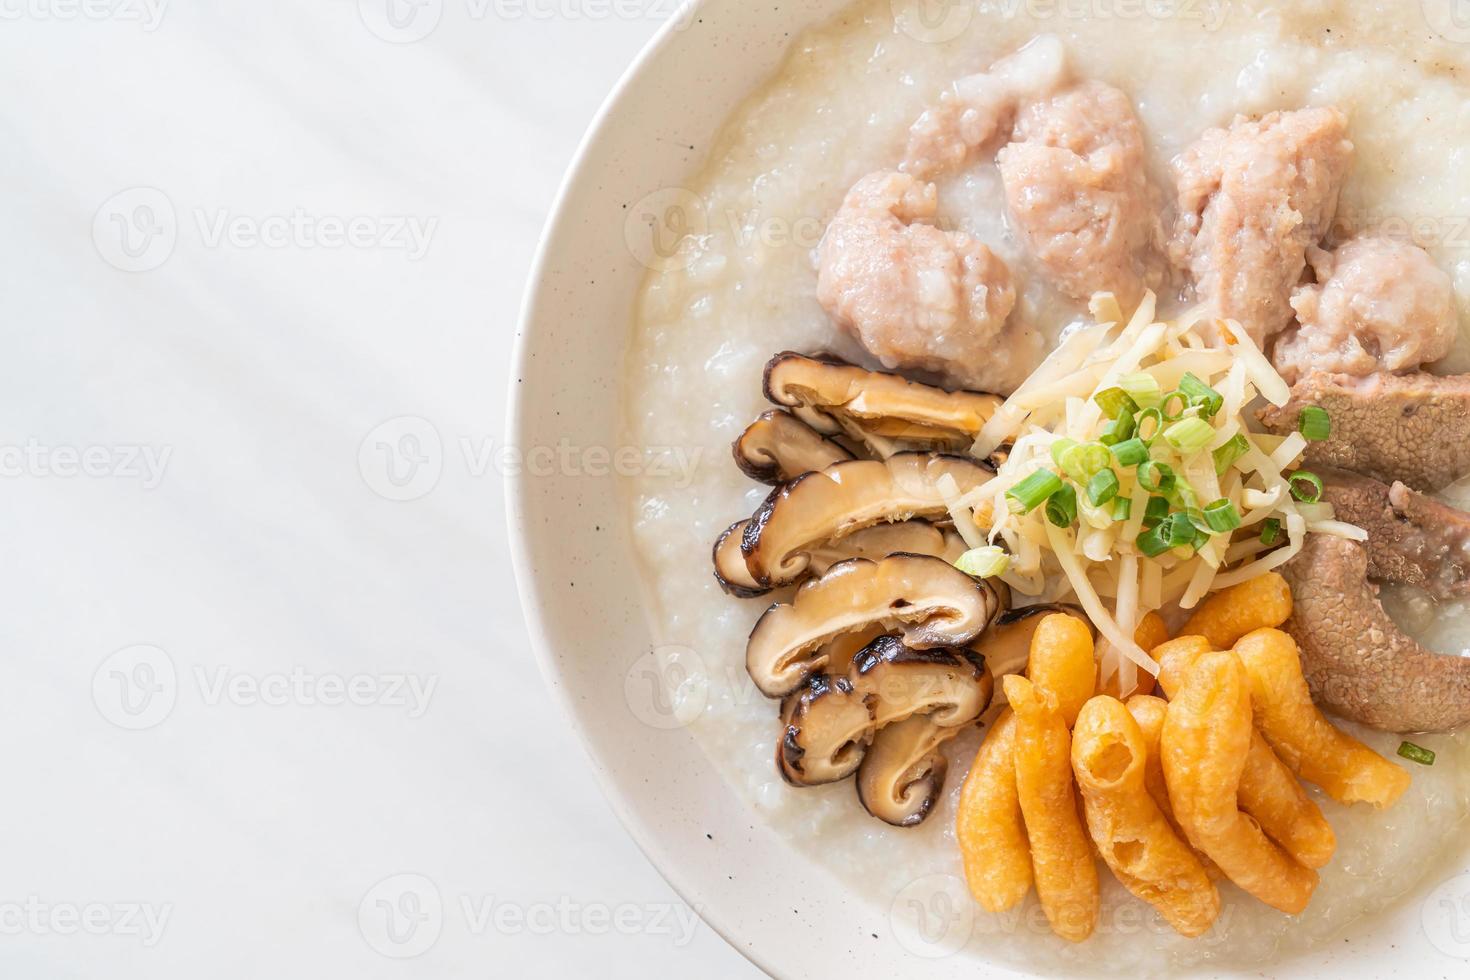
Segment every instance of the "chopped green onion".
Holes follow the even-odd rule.
[[[1047,499],[1045,512],[1048,520],[1055,526],[1063,528],[1070,527],[1077,519],[1077,498],[1075,488],[1069,484],[1065,484]]]
[[[1288,480],[1291,490],[1292,496],[1297,500],[1304,503],[1316,503],[1321,499],[1324,488],[1323,480],[1314,473],[1304,470],[1299,470],[1289,475]],[[1307,489],[1298,489],[1298,481],[1307,485]]]
[[[1199,406],[1203,416],[1208,419],[1218,413],[1223,405],[1223,395],[1191,373],[1186,373],[1180,381],[1179,392],[1186,398],[1189,405]]]
[[[1165,418],[1160,409],[1156,407],[1141,411],[1135,420],[1135,431],[1138,438],[1150,445],[1154,442],[1164,427]],[[1154,424],[1148,433],[1144,433],[1144,425],[1145,421],[1152,421]]]
[[[1167,521],[1146,530],[1135,539],[1135,545],[1142,554],[1151,558],[1170,550],[1172,546],[1168,542],[1166,527]]]
[[[1111,451],[1119,464],[1125,467],[1137,466],[1148,461],[1148,448],[1144,442],[1137,438],[1130,438],[1111,447]]]
[[[1051,444],[1050,449],[1050,455],[1053,460],[1058,466],[1062,466],[1062,458],[1065,453],[1074,446],[1078,445],[1076,441],[1069,438],[1064,437],[1058,439]]]
[[[955,566],[964,573],[978,578],[986,578],[1000,575],[1008,568],[1010,557],[1001,547],[991,545],[968,550],[955,562]]]
[[[1119,379],[1119,386],[1139,408],[1153,408],[1158,406],[1163,398],[1157,379],[1144,371],[1126,375]]]
[[[1182,418],[1190,403],[1188,397],[1180,391],[1176,390],[1165,395],[1158,409],[1165,421],[1172,422]],[[1178,411],[1171,411],[1171,405],[1178,404]]]
[[[1198,497],[1192,486],[1183,480],[1176,479],[1174,486],[1166,495],[1170,503],[1177,508],[1189,511],[1199,511]]]
[[[1143,521],[1144,527],[1152,527],[1163,521],[1169,514],[1169,502],[1165,497],[1153,496],[1148,499],[1146,504]]]
[[[1019,482],[1005,493],[1011,513],[1019,515],[1028,513],[1063,487],[1063,483],[1057,475],[1047,470],[1038,470]]]
[[[1096,393],[1093,397],[1094,401],[1099,405],[1107,416],[1116,418],[1122,412],[1132,413],[1137,411],[1139,407],[1127,393],[1121,387],[1112,387]]]
[[[1215,430],[1209,423],[1199,418],[1188,418],[1172,424],[1163,433],[1164,440],[1181,453],[1190,454],[1203,450],[1215,436]]]
[[[1238,433],[1212,453],[1217,476],[1223,476],[1236,461],[1249,452],[1250,447],[1249,443],[1243,434]]]
[[[1102,445],[1110,447],[1133,437],[1135,430],[1135,423],[1134,416],[1127,412],[1122,412],[1102,428],[1098,440]]]
[[[1171,467],[1164,463],[1152,460],[1148,460],[1138,465],[1137,472],[1138,483],[1146,490],[1166,494],[1172,490],[1175,485],[1176,479],[1174,472]]]
[[[1212,532],[1221,533],[1232,531],[1241,526],[1242,519],[1234,504],[1227,499],[1221,498],[1206,506],[1203,511],[1204,520]]]
[[[1299,432],[1309,441],[1324,441],[1329,438],[1331,431],[1331,422],[1329,414],[1323,409],[1317,406],[1305,406],[1299,414],[1298,421]]]
[[[1097,473],[1108,466],[1111,458],[1107,447],[1096,443],[1086,443],[1070,447],[1063,454],[1060,464],[1066,475],[1079,484],[1085,484]]]
[[[1280,535],[1281,529],[1281,523],[1279,519],[1275,518],[1269,518],[1263,522],[1261,534],[1261,539],[1262,543],[1269,546],[1275,544]]]
[[[1090,503],[1094,506],[1100,506],[1115,498],[1119,488],[1119,481],[1112,468],[1103,468],[1094,474],[1087,484],[1087,495]]]
[[[1409,760],[1427,766],[1431,766],[1435,763],[1436,754],[1432,751],[1405,740],[1397,750],[1398,755]]]
[[[1171,548],[1194,544],[1199,532],[1188,515],[1181,512],[1176,512],[1157,526],[1164,536]]]
[[[1113,521],[1127,521],[1131,515],[1131,501],[1130,497],[1120,496],[1113,499],[1112,515]]]

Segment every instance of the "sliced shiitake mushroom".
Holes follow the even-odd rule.
[[[1077,605],[1058,603],[1045,603],[1009,609],[1001,613],[989,629],[971,645],[971,649],[982,656],[995,678],[1006,674],[1023,672],[1028,662],[1032,637],[1040,623],[1046,616],[1057,613],[1073,616],[1088,625],[1096,639],[1096,631],[1083,610]]]
[[[807,356],[787,351],[775,356],[765,368],[765,393],[772,402],[788,407],[812,428],[828,434],[843,432],[866,441],[868,436],[913,447],[951,451],[967,450],[1003,400],[993,394],[947,390],[910,381],[894,374],[863,369],[828,355]]]
[[[822,469],[835,463],[853,459],[854,455],[841,445],[818,432],[785,410],[771,410],[760,415],[732,444],[732,453],[738,467],[751,479],[772,485],[786,482],[806,472]]]
[[[943,787],[947,770],[947,760],[938,750],[939,746],[962,731],[963,727],[942,727],[926,716],[916,715],[885,727],[875,735],[857,770],[856,789],[859,801],[869,814],[894,826],[911,827],[922,823],[930,813]]]
[[[865,698],[855,693],[847,677],[819,674],[812,677],[784,700],[782,708],[782,735],[777,744],[776,761],[782,776],[791,784],[801,786],[819,785],[840,780],[856,771],[872,738],[872,712]]]
[[[977,719],[989,704],[993,693],[993,680],[983,658],[961,647],[920,649],[910,646],[897,636],[883,635],[874,640],[854,657],[849,676],[856,692],[868,697],[874,713],[874,726],[879,729],[915,714],[927,715],[944,728],[962,725]]]
[[[874,525],[810,549],[808,574],[821,575],[838,562],[858,557],[876,560],[897,553],[930,555],[954,562],[967,550],[962,538],[951,529],[943,529],[920,519],[889,524]],[[749,520],[736,523],[721,534],[714,547],[713,556],[716,578],[727,593],[743,599],[770,593],[774,587],[761,586],[750,574],[741,546],[741,537]]]
[[[767,588],[794,582],[805,574],[811,562],[810,549],[866,527],[921,517],[945,517],[948,513],[945,498],[938,485],[942,475],[952,476],[961,495],[986,483],[994,476],[991,468],[969,457],[922,453],[899,453],[883,461],[861,460],[839,463],[820,471],[807,473],[773,491],[754,514],[742,534],[741,546],[751,578]]]
[[[878,625],[902,632],[909,647],[924,648],[966,644],[982,631],[1002,609],[1004,598],[990,583],[972,578],[942,559],[926,556],[899,554],[877,561],[853,559],[835,564],[826,574],[808,581],[798,589],[790,603],[772,605],[756,623],[747,645],[747,670],[759,690],[768,697],[785,697],[809,676],[826,668],[825,645],[838,636]]]

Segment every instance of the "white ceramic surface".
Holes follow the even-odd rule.
[[[579,729],[609,797],[634,838],[675,887],[740,950],[771,972],[784,977],[1003,976],[1016,975],[949,949],[973,927],[963,907],[944,906],[934,896],[954,883],[923,883],[885,907],[857,897],[763,826],[717,776],[691,737],[658,701],[646,682],[655,640],[645,617],[626,522],[626,501],[564,467],[558,472],[510,479],[510,513],[522,596],[549,682]],[[531,282],[519,345],[509,439],[524,450],[560,444],[618,449],[622,361],[647,233],[629,213],[650,194],[682,186],[704,157],[712,136],[730,109],[776,67],[789,39],[804,27],[844,7],[843,0],[774,5],[712,0],[665,29],[629,72],[587,138],[562,193]],[[1462,975],[1470,949],[1470,877],[1463,868],[1448,868],[1392,913],[1304,958],[1275,965],[1273,977],[1413,977]],[[926,936],[907,927],[913,898],[929,904]]]
[[[533,252],[562,174],[603,97],[669,12],[663,0],[628,7],[434,0],[417,8],[439,18],[416,42],[383,28],[391,0],[61,0],[0,3],[0,391],[0,735],[5,801],[0,813],[0,976],[8,980],[338,980],[756,977],[758,973],[703,924],[685,939],[668,929],[683,904],[627,838],[603,798],[531,655],[509,562],[500,472],[484,451],[501,448],[511,345]],[[352,705],[217,688],[219,678],[269,684],[297,669],[319,678],[413,676],[437,682],[422,713],[388,701]],[[436,221],[427,252],[414,258],[386,242],[252,241],[248,233],[296,210],[315,218]],[[427,419],[442,440],[439,481],[402,501],[370,433],[400,416]],[[439,912],[390,937],[381,928],[407,894],[439,895]],[[174,672],[138,673],[112,654],[145,644],[164,651]],[[45,450],[101,451],[87,474]],[[221,214],[243,220],[233,241],[205,237]],[[138,186],[160,191],[173,209],[135,210],[158,197],[117,196]],[[131,219],[176,233],[145,243]],[[126,905],[167,915],[158,934]],[[89,928],[68,919],[91,907]]]

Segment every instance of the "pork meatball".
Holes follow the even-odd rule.
[[[1000,151],[997,158],[1012,218],[1030,249],[1056,286],[1074,299],[1086,300],[1096,291],[1112,291],[1126,310],[1136,305],[1146,288],[1157,288],[1163,280],[1164,261],[1157,245],[1162,236],[1156,209],[1158,203],[1147,177],[1142,129],[1130,101],[1121,91],[1100,82],[1090,81],[1025,106],[1018,115],[1014,141]]]
[[[1459,329],[1452,280],[1423,249],[1406,242],[1380,237],[1363,237],[1350,240],[1332,252],[1311,248],[1309,258],[1318,282],[1296,288],[1290,300],[1300,322],[1276,342],[1272,361],[1289,384],[1314,371],[1363,377],[1377,372],[1404,373],[1448,355]]]
[[[1008,267],[981,242],[962,232],[947,232],[932,225],[937,213],[936,187],[900,172],[882,171],[866,176],[853,186],[829,226],[818,250],[818,300],[841,328],[849,332],[888,368],[924,371],[963,386],[994,390],[1014,384],[1014,364],[1000,339],[1017,298]]]
[[[1320,241],[1334,219],[1341,186],[1352,162],[1353,146],[1346,136],[1346,117],[1334,107],[1271,113],[1256,121],[1238,117],[1229,129],[1211,129],[1174,161],[1179,215],[1171,243],[1172,259],[1192,275],[1198,297],[1220,316],[1238,320],[1259,345],[1286,327],[1292,320],[1290,296],[1305,269],[1307,248]]]

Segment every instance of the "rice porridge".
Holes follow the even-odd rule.
[[[954,831],[955,797],[984,731],[977,730],[948,744],[949,774],[934,816],[915,828],[895,829],[863,813],[848,782],[798,789],[783,783],[773,762],[778,707],[754,689],[745,671],[745,643],[753,622],[773,598],[731,600],[710,575],[710,544],[733,519],[752,514],[769,490],[744,478],[728,457],[730,442],[768,405],[761,395],[762,368],[777,351],[827,351],[876,367],[819,305],[813,252],[851,185],[872,171],[893,168],[902,156],[910,125],[951,81],[986,68],[1040,34],[1059,38],[1077,75],[1115,85],[1131,98],[1144,128],[1149,174],[1160,188],[1173,186],[1168,163],[1209,128],[1229,125],[1235,115],[1331,104],[1344,111],[1357,156],[1337,210],[1337,224],[1350,231],[1410,234],[1451,278],[1462,330],[1470,315],[1470,48],[1446,39],[1428,25],[1453,5],[1312,0],[1290,3],[1200,1],[1130,5],[976,1],[973,20],[956,35],[916,16],[914,3],[865,2],[795,41],[779,73],[734,112],[686,189],[698,203],[697,228],[677,257],[649,274],[642,292],[626,367],[626,426],[630,445],[679,447],[701,460],[689,485],[654,476],[636,478],[627,489],[656,635],[709,701],[691,728],[713,763],[760,815],[885,912],[913,881],[932,875],[962,876]],[[1036,923],[1034,894],[1020,911],[992,916],[978,910],[967,953],[1039,971],[1105,963],[1107,973],[1159,975],[1190,966],[1249,969],[1312,948],[1405,895],[1457,845],[1470,804],[1470,737],[1463,733],[1416,737],[1439,756],[1433,767],[1412,767],[1413,786],[1391,810],[1323,804],[1339,845],[1307,910],[1296,918],[1274,911],[1221,880],[1222,914],[1208,936],[1185,940],[1104,873],[1101,923],[1090,941],[1070,946]],[[967,232],[1001,257],[1017,274],[1016,306],[1026,327],[998,357],[1014,358],[1019,381],[1087,308],[1053,288],[1010,224],[998,167],[987,157],[938,180],[939,226]],[[1438,650],[1470,647],[1470,619],[1460,603],[1438,608],[1395,591],[1388,605],[1400,622]],[[1353,733],[1390,758],[1400,737],[1352,726]],[[1470,370],[1470,347],[1462,336],[1437,373]]]

